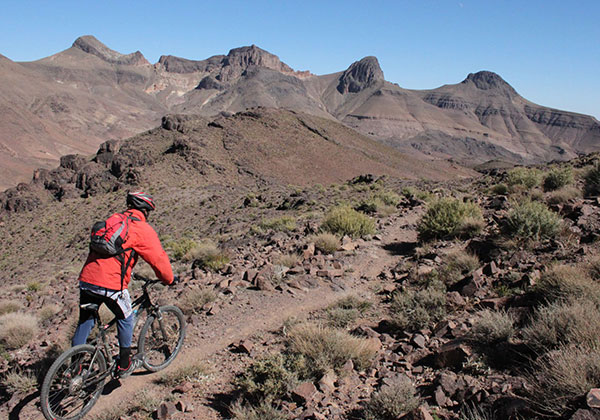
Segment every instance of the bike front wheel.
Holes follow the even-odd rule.
[[[106,360],[102,352],[92,345],[83,344],[71,348],[62,354],[52,365],[46,375],[40,391],[40,399],[42,411],[47,420],[78,420],[91,410],[102,392],[107,374]]]
[[[165,368],[173,361],[183,346],[183,342],[185,337],[185,319],[181,310],[175,306],[168,305],[159,307],[158,311],[149,315],[142,328],[138,344],[138,351],[141,356],[142,363],[145,369],[155,372]]]

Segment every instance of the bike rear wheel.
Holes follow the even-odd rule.
[[[181,310],[177,306],[168,305],[159,307],[157,314],[150,314],[143,326],[138,344],[138,349],[144,368],[150,371],[155,372],[165,368],[173,361],[183,346],[183,342],[185,337],[185,319]]]
[[[79,420],[92,409],[103,389],[107,370],[105,356],[92,345],[83,344],[71,348],[62,354],[52,365],[46,375],[41,388],[40,399],[42,411],[47,420]]]

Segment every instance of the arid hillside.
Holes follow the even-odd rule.
[[[172,366],[157,374],[138,372],[120,383],[110,382],[87,419],[303,419],[360,420],[391,419],[496,420],[514,418],[576,420],[598,418],[599,313],[600,163],[597,154],[534,168],[521,167],[478,174],[453,165],[414,166],[396,151],[331,120],[292,111],[259,108],[214,118],[180,115],[165,116],[160,127],[122,141],[107,141],[93,157],[65,155],[57,169],[37,171],[35,181],[3,193],[0,223],[0,378],[0,418],[40,419],[38,385],[55,356],[66,348],[77,318],[77,276],[87,254],[89,229],[94,222],[122,209],[126,190],[140,187],[154,194],[158,208],[150,217],[183,284],[153,290],[154,300],[182,307],[188,324],[184,349]],[[148,275],[151,270],[142,263],[137,270]],[[130,291],[136,296],[140,285],[134,281]]]
[[[532,163],[566,159],[597,150],[600,136],[600,123],[592,117],[548,108],[531,103],[522,97],[498,75],[485,71],[471,74],[461,83],[424,91],[407,90],[386,81],[376,57],[366,57],[350,65],[346,70],[327,75],[314,75],[307,71],[295,71],[272,54],[254,45],[233,49],[226,55],[213,56],[204,60],[192,60],[166,55],[155,64],[149,63],[140,52],[122,54],[110,49],[92,36],[79,37],[67,50],[34,62],[17,63],[0,56],[0,136],[0,188],[4,189],[30,179],[32,171],[38,167],[53,168],[62,154],[93,154],[102,142],[126,138],[157,126],[164,115],[170,113],[215,116],[222,112],[236,113],[254,107],[282,108],[340,121],[363,134],[392,146],[416,159],[450,159],[471,167],[493,159],[522,163]]]

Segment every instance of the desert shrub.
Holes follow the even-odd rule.
[[[7,374],[4,379],[4,383],[8,392],[12,394],[16,393],[27,394],[32,392],[36,390],[38,386],[37,378],[30,372],[26,372],[12,371]]]
[[[331,307],[326,310],[327,322],[331,327],[346,328],[350,324],[356,320],[360,315],[359,311],[355,309],[348,309],[336,307]]]
[[[32,315],[20,312],[13,312],[0,316],[0,342],[8,349],[17,349],[27,344],[38,332],[38,322],[36,317]]]
[[[366,200],[361,201],[361,203],[355,207],[355,210],[365,213],[369,214],[373,214],[377,213],[381,216],[388,216],[394,214],[396,211],[396,206],[387,204],[378,196],[375,195],[370,198]]]
[[[401,191],[401,195],[409,199],[413,200],[415,199],[423,201],[427,201],[431,200],[433,196],[431,193],[417,189],[417,188],[412,187],[408,186],[410,187],[404,187]]]
[[[293,364],[295,360],[286,355],[277,353],[255,361],[233,381],[246,398],[252,401],[272,401],[286,396],[298,381],[298,377]]]
[[[416,395],[416,389],[411,380],[406,376],[398,376],[382,386],[377,392],[373,393],[370,399],[366,404],[365,409],[365,420],[395,420],[416,409],[420,405],[420,400]]]
[[[371,302],[359,298],[355,296],[349,296],[339,300],[327,308],[326,312],[329,325],[336,327],[344,328],[354,321],[371,306]]]
[[[457,236],[464,232],[465,223],[472,225],[477,221],[482,221],[482,213],[480,208],[475,204],[471,202],[463,202],[457,199],[449,198],[442,198],[430,204],[425,214],[419,222],[417,227],[419,234],[420,240],[427,240],[449,236]]]
[[[445,316],[446,312],[445,306],[446,302],[446,296],[444,292],[434,287],[429,287],[418,291],[408,289],[401,293],[394,294],[390,308],[392,316],[392,321],[399,329],[415,331],[427,327],[440,320]]]
[[[549,352],[536,361],[536,377],[537,381],[533,395],[543,408],[552,410],[559,414],[565,411],[573,400],[585,394],[591,389],[597,387],[600,382],[600,350],[596,348],[592,349],[576,346],[566,346]]]
[[[22,307],[23,306],[19,303],[15,301],[0,301],[0,315],[2,315],[10,313],[19,311]]]
[[[204,363],[200,362],[201,363],[195,363],[181,367],[175,370],[164,373],[156,380],[156,383],[173,388],[184,382],[199,382],[208,375],[208,368]]]
[[[320,233],[312,238],[316,248],[320,251],[325,254],[331,254],[338,250],[341,246],[340,239],[336,235],[329,233]]]
[[[59,305],[55,304],[47,304],[43,306],[42,306],[38,312],[38,316],[39,320],[43,323],[49,320],[55,316],[59,312],[61,308]]]
[[[542,178],[542,173],[538,169],[532,168],[517,167],[508,171],[506,179],[506,183],[510,186],[514,186],[518,185],[530,189],[540,185]]]
[[[501,342],[507,341],[514,335],[516,331],[513,318],[507,313],[503,311],[482,310],[477,313],[472,328],[468,334],[470,339],[478,344],[491,345]]]
[[[520,203],[516,203],[509,212],[506,219],[506,232],[511,235],[521,239],[528,239],[537,240],[554,237],[559,232],[561,225],[561,218],[555,213],[548,209],[546,205],[542,203],[534,201],[525,201]]]
[[[506,184],[500,183],[501,184],[497,184],[491,187],[491,193],[493,193],[495,195],[507,195],[509,191],[508,187]]]
[[[588,299],[600,305],[600,284],[592,280],[585,269],[579,266],[555,265],[544,271],[536,285],[535,290],[542,299],[549,302],[553,302],[559,300],[567,301],[581,299]]]
[[[215,290],[208,288],[187,288],[180,298],[179,303],[180,308],[187,314],[192,314],[201,312],[203,306],[216,300],[217,296]]]
[[[257,405],[244,404],[240,401],[236,401],[229,409],[232,420],[287,420],[288,416],[268,402],[263,401]]]
[[[592,259],[588,262],[587,267],[586,267],[590,277],[596,281],[600,281],[600,257],[597,257]]]
[[[42,290],[44,286],[44,284],[38,281],[30,281],[27,285],[26,289],[31,292],[37,292]]]
[[[343,235],[348,235],[352,237],[361,237],[375,233],[375,223],[371,218],[361,213],[346,205],[341,205],[332,208],[326,216],[322,226],[323,230],[328,231],[334,234]]]
[[[130,404],[128,404],[127,411],[128,414],[143,412],[149,414],[153,413],[157,409],[163,399],[159,396],[157,392],[146,388],[144,388],[134,394]]]
[[[291,216],[283,216],[279,217],[263,220],[260,225],[261,229],[271,229],[275,231],[292,231],[296,229],[296,219]]]
[[[278,256],[277,256],[274,261],[274,265],[279,265],[291,268],[301,263],[301,257],[297,254],[283,254]]]
[[[593,167],[585,174],[584,179],[584,190],[587,196],[595,196],[600,194],[600,163],[598,163]]]
[[[378,345],[369,339],[355,337],[342,330],[309,323],[304,323],[292,327],[288,335],[290,352],[304,356],[310,377],[318,378],[331,369],[338,371],[348,360],[352,360],[354,364],[359,370],[368,367],[371,363],[378,350]]]
[[[211,241],[205,241],[198,244],[186,253],[185,260],[190,261],[194,261],[194,266],[207,269],[213,271],[220,271],[225,265],[229,263],[229,258],[223,251],[218,248],[216,244]]]
[[[553,349],[565,344],[578,344],[587,347],[592,347],[600,344],[600,338],[597,334],[600,330],[600,312],[595,303],[588,301],[581,301],[565,302],[559,301],[537,309],[530,325],[523,330],[524,341],[531,347],[539,351]]]
[[[396,193],[392,191],[387,190],[383,190],[375,194],[376,198],[380,199],[385,205],[392,206],[396,207],[401,201],[402,200],[401,196]]]
[[[439,272],[439,276],[446,285],[452,285],[454,284],[475,270],[481,265],[477,256],[463,250],[460,250],[455,252],[448,254],[443,258],[443,262]]]
[[[569,201],[577,198],[581,196],[581,192],[578,188],[571,186],[567,186],[552,192],[548,195],[547,200],[548,204],[563,204]]]
[[[461,410],[459,420],[497,420],[493,412],[490,408],[485,408],[480,405],[465,405]]]
[[[547,173],[544,179],[544,189],[547,191],[552,191],[557,190],[573,183],[574,181],[573,169],[569,166],[565,166],[567,167],[553,169]]]
[[[169,250],[171,255],[173,259],[177,260],[192,261],[187,258],[189,252],[197,246],[197,243],[193,240],[189,238],[183,238],[177,241],[171,239],[165,243],[165,247]]]

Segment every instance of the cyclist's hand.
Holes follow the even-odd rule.
[[[177,275],[175,275],[173,279],[173,282],[169,285],[173,286],[181,282],[181,280],[179,276]]]

